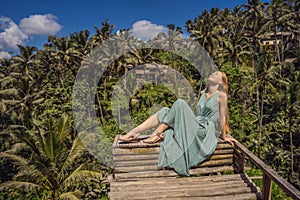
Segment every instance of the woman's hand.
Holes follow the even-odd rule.
[[[234,141],[235,142],[237,141],[233,138],[226,137],[224,138],[220,138],[222,139],[226,142],[228,142],[232,145],[234,145]]]

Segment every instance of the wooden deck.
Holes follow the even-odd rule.
[[[261,199],[262,197],[260,190],[249,178],[246,174],[241,173],[229,174],[231,173],[224,174],[224,172],[234,172],[236,168],[233,161],[238,155],[234,155],[235,150],[234,147],[219,140],[217,148],[215,152],[209,159],[190,170],[191,177],[180,177],[171,169],[158,169],[157,165],[159,148],[159,144],[152,144],[150,145],[142,143],[120,143],[117,136],[113,145],[114,173],[110,180],[110,189],[109,196],[110,200],[119,199],[207,199],[211,200],[216,199],[236,199],[240,200],[245,199]]]

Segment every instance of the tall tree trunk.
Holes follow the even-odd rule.
[[[104,94],[103,97],[104,95],[104,100],[106,100],[107,96],[107,90],[106,77],[104,80],[104,84],[103,82],[104,86]]]
[[[53,189],[52,199],[54,200],[58,200],[59,199],[59,195],[57,190],[55,189]]]
[[[276,51],[275,49],[277,55],[276,55],[278,59],[279,64],[281,61],[280,51],[279,48],[277,36],[277,26],[276,22],[274,22],[275,30],[274,31],[275,43],[275,47]],[[283,42],[282,40],[281,42]]]
[[[96,90],[96,97],[99,108],[100,117],[100,121],[101,125],[104,125],[105,124],[105,120],[102,107],[101,103],[98,89],[97,89]],[[97,88],[97,85],[96,80],[94,82],[94,86]]]
[[[291,173],[294,173],[294,155],[293,140],[292,125],[292,115],[293,114],[289,113],[289,129],[290,143],[291,159]],[[294,107],[291,107],[290,112],[292,112],[293,108]]]
[[[264,101],[263,97],[264,99],[264,85],[261,92],[261,97],[260,110],[260,114],[259,129],[259,140],[258,155],[259,159],[261,156],[261,147],[262,137],[263,121],[263,112],[264,104],[263,99]]]
[[[118,126],[121,127],[122,127],[121,118],[121,113],[120,108],[121,110],[120,105],[120,99],[118,95],[118,123],[119,121]]]

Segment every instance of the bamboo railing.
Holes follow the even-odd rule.
[[[249,158],[250,162],[251,162],[263,172],[262,197],[263,200],[271,200],[271,191],[272,181],[276,183],[287,195],[291,197],[295,200],[300,200],[300,191],[297,189],[273,170],[244,146],[238,142],[235,142],[234,163],[234,167],[236,172],[240,173],[244,173],[245,161],[246,157]]]

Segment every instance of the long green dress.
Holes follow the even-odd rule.
[[[201,162],[213,154],[217,145],[216,130],[215,124],[218,122],[219,116],[218,92],[216,92],[207,100],[204,92],[197,103],[198,110],[198,114],[196,117],[192,110],[184,100],[178,99],[171,108],[164,107],[156,113],[159,121],[167,124],[171,127],[164,132],[164,141],[160,144],[160,148],[158,164],[158,168],[172,168],[180,175],[189,176],[189,169]]]

